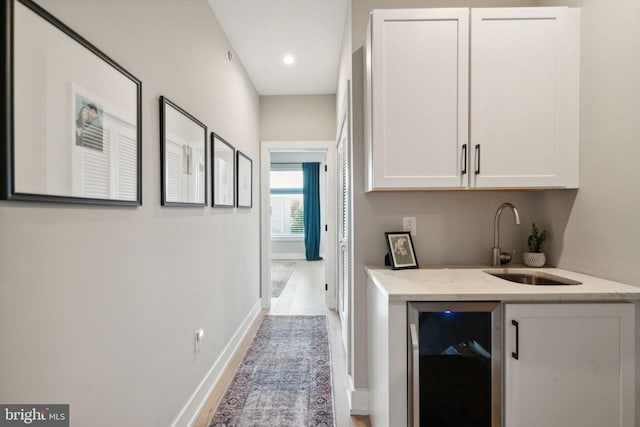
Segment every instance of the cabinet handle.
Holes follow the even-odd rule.
[[[480,174],[480,144],[476,144],[475,146],[476,158],[476,166],[475,173],[476,175]]]
[[[411,426],[416,427],[420,427],[420,398],[419,394],[420,386],[419,361],[419,342],[416,325],[412,323],[409,325],[412,351],[411,377],[412,385],[411,389],[412,393],[410,397],[412,403],[411,416],[412,414]]]
[[[463,154],[463,162],[461,174],[464,175],[467,173],[467,144],[463,144],[462,146]]]
[[[515,326],[515,346],[516,348],[515,352],[512,352],[512,357],[517,360],[519,359],[519,324],[516,320],[512,320],[512,325]]]

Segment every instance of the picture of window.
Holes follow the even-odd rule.
[[[6,117],[12,125],[2,127],[3,134],[0,151],[9,154],[3,175],[0,196],[3,200],[38,201],[137,206],[141,204],[142,85],[140,81],[77,33],[31,1],[8,1],[5,16],[11,24],[7,28],[4,53],[6,99]]]
[[[183,109],[162,95],[159,100],[160,108],[161,136],[160,140],[162,164],[161,175],[162,188],[161,193],[161,202],[163,206],[192,206],[197,207],[206,205],[206,164],[207,126]]]
[[[137,189],[130,177],[136,170],[136,149],[135,126],[127,115],[107,99],[77,84],[70,84],[71,106],[68,133],[71,137],[68,147],[71,151],[71,176],[72,194],[84,197],[100,198],[101,199],[113,197],[132,199],[136,197]]]
[[[252,160],[245,154],[239,151],[236,151],[236,195],[237,207],[242,208],[251,208],[253,195],[252,192]]]
[[[212,146],[211,152],[212,160],[212,207],[226,207],[230,208],[234,207],[235,185],[235,166],[234,162],[235,156],[235,148],[221,137],[213,132],[210,137]]]

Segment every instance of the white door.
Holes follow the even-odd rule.
[[[337,182],[338,230],[337,241],[338,245],[337,250],[338,257],[337,262],[338,267],[337,306],[341,322],[342,335],[345,351],[347,355],[347,372],[351,372],[349,349],[351,324],[349,316],[351,274],[351,241],[350,237],[351,225],[351,178],[349,132],[348,110],[349,111],[348,96],[345,96],[345,107],[342,117],[337,146],[337,159],[338,173]],[[347,93],[349,90],[349,85],[347,85]]]
[[[468,136],[468,8],[452,8],[447,9],[422,9],[374,10],[371,24],[371,76],[372,104],[371,163],[374,189],[447,188],[466,187],[466,147]]]
[[[592,427],[632,427],[634,423],[634,305],[622,304],[505,304],[505,427],[562,427],[569,426]]]
[[[563,7],[552,8],[480,8],[471,10],[471,92],[470,151],[472,155],[472,185],[476,187],[495,188],[577,187],[578,159],[579,63],[579,11]]]

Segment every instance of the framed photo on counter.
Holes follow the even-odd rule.
[[[389,251],[391,263],[393,270],[402,269],[419,268],[412,241],[410,232],[385,232],[386,239]]]

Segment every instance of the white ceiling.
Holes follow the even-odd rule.
[[[337,84],[339,60],[347,6],[347,0],[207,0],[231,44],[236,57],[240,60],[260,95],[294,95],[335,94]],[[289,66],[282,61],[285,54],[292,54],[295,58],[295,63]]]

